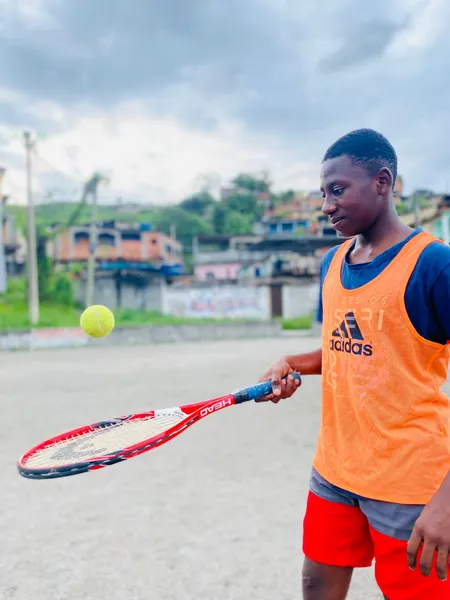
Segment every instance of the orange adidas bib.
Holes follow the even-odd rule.
[[[313,463],[318,472],[331,483],[354,493],[370,498],[399,503],[425,504],[437,490],[450,469],[450,399],[440,390],[447,378],[450,354],[450,344],[442,345],[425,340],[415,330],[409,319],[404,301],[407,284],[422,250],[437,238],[423,232],[412,238],[380,275],[366,285],[354,290],[345,290],[341,283],[341,265],[352,240],[343,243],[334,256],[323,284],[322,377],[322,414],[316,454]]]

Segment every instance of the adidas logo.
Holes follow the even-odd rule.
[[[373,353],[373,349],[371,343],[364,343],[364,338],[355,317],[354,312],[349,312],[345,314],[344,319],[339,326],[332,332],[330,342],[330,350],[338,352],[342,352],[355,355],[371,356]]]

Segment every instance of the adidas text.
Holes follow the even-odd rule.
[[[365,344],[358,341],[341,339],[330,339],[330,350],[339,352],[343,352],[349,354],[357,355],[372,356],[373,352],[372,344]]]

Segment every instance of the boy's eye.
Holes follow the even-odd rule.
[[[333,195],[338,196],[342,194],[344,190],[344,188],[340,187],[335,187],[337,188],[333,188]]]

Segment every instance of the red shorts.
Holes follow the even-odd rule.
[[[389,600],[450,600],[450,578],[443,582],[438,579],[434,569],[430,577],[423,576],[418,566],[414,572],[410,570],[407,562],[406,541],[391,538],[372,529],[366,517],[358,507],[332,502],[309,492],[303,532],[303,551],[306,557],[315,562],[334,566],[359,567],[369,567],[375,558],[375,578],[382,592]]]

